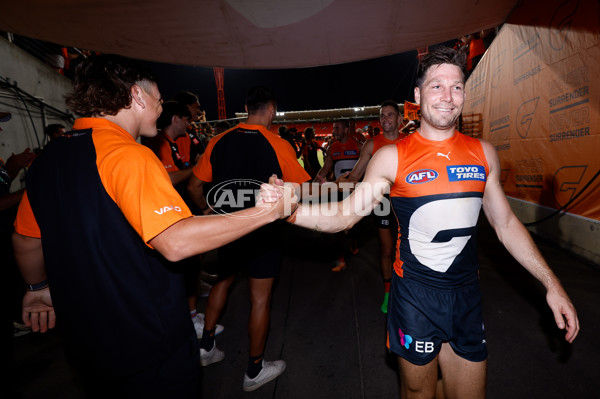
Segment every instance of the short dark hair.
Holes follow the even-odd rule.
[[[187,116],[188,118],[192,116],[186,105],[175,101],[169,101],[164,103],[162,112],[156,123],[158,129],[163,129],[171,125],[173,116],[177,116],[181,118]]]
[[[187,106],[187,105],[191,105],[196,103],[199,102],[198,96],[192,93],[187,91],[177,93],[172,100],[178,102]]]
[[[276,104],[276,98],[274,94],[270,89],[265,86],[257,86],[252,88],[247,92],[246,101],[246,105],[248,114],[252,114],[262,109],[270,103]]]
[[[304,130],[304,136],[305,138],[312,137],[314,138],[315,136],[314,129],[310,127],[309,127]]]
[[[349,128],[349,120],[346,118],[342,118],[334,120],[334,123],[341,123],[345,128]]]
[[[150,84],[157,84],[157,79],[151,71],[130,59],[115,55],[103,54],[101,55],[94,55],[84,59],[75,69],[72,92],[65,96],[67,106],[76,114],[84,117],[108,115],[116,115],[120,110],[130,108],[132,100],[131,95],[131,87],[137,84],[147,91],[151,89]]]
[[[466,57],[465,53],[446,46],[440,46],[435,48],[430,52],[422,57],[417,68],[416,85],[417,87],[421,88],[424,81],[426,72],[433,66],[444,64],[448,64],[455,65],[460,68],[463,76],[463,82],[466,75]]]
[[[50,124],[45,127],[44,132],[47,136],[51,139],[55,137],[60,134],[59,133],[60,129],[66,129],[64,128],[66,127],[61,124]]]
[[[398,103],[392,100],[386,100],[382,102],[380,108],[382,108],[386,106],[390,106],[390,107],[394,108],[397,113],[400,114],[400,109]]]

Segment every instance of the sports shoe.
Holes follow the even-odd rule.
[[[220,350],[216,347],[216,343],[214,343],[213,348],[209,351],[204,350],[206,349],[200,348],[200,364],[204,367],[219,362],[223,360],[225,356],[224,352]]]
[[[255,377],[251,379],[245,373],[243,384],[243,390],[247,392],[253,391],[259,388],[269,382],[275,379],[285,371],[286,365],[285,361],[281,360],[272,361],[265,361],[263,358],[262,365],[262,369],[259,374]]]
[[[346,267],[346,263],[343,257],[338,260],[336,260],[336,266],[331,269],[331,271],[335,272],[339,272],[345,269]]]
[[[204,324],[204,320],[205,316],[203,313],[197,313],[192,319],[196,333],[198,339],[201,339],[203,335]],[[217,324],[215,330],[215,336],[218,335],[223,332],[224,328],[222,325]]]
[[[387,314],[388,310],[389,292],[386,292],[384,295],[384,299],[380,309],[382,313]]]

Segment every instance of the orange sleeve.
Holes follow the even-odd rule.
[[[111,197],[117,204],[130,224],[146,243],[166,229],[175,223],[185,218],[192,216],[191,212],[172,184],[165,169],[150,150],[141,146],[142,150],[132,151],[123,147],[105,157],[102,162],[98,164],[99,173],[104,186]]]
[[[158,145],[157,152],[157,156],[164,166],[165,170],[168,172],[172,172],[179,171],[179,169],[176,165],[172,157],[172,153],[171,148],[167,140],[162,139]]]
[[[23,196],[19,205],[18,211],[14,225],[15,227],[15,231],[20,234],[25,236],[37,238],[41,238],[41,234],[40,229],[38,225],[30,205],[26,190]]]
[[[223,133],[210,140],[204,152],[193,169],[193,174],[200,180],[206,182],[213,182],[212,169],[212,165],[210,161],[211,154],[214,147],[219,138],[223,136]]]
[[[267,131],[267,135],[263,133],[275,151],[279,164],[282,170],[282,174],[281,178],[286,182],[292,182],[301,184],[312,179],[310,176],[298,161],[295,150],[294,150],[289,142]]]
[[[283,173],[282,179],[286,182],[292,182],[301,184],[312,179],[306,170],[301,166],[296,157],[296,153],[289,143],[287,143],[288,145],[281,149],[276,149],[277,157]]]

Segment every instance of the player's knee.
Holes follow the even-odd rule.
[[[251,306],[256,309],[265,308],[265,307],[269,307],[271,302],[271,296],[270,294],[266,294],[264,295],[251,295]]]
[[[426,385],[423,381],[415,381],[412,383],[406,383],[404,388],[406,395],[403,397],[408,398],[435,398],[435,385],[430,384]]]

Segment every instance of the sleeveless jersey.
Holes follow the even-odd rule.
[[[394,270],[401,277],[413,279],[434,287],[457,287],[473,281],[477,278],[478,263],[476,253],[476,226],[482,203],[484,188],[489,171],[489,167],[479,140],[455,132],[453,137],[440,142],[428,140],[416,133],[397,143],[398,157],[398,169],[390,194],[393,208],[399,223],[399,232]]]
[[[359,143],[350,137],[344,144],[337,140],[334,141],[328,149],[328,153],[332,156],[334,173],[336,179],[340,177],[343,173],[351,171],[358,160],[360,151],[359,148]]]
[[[402,140],[407,137],[407,136],[401,133],[400,133],[397,139],[395,140],[389,140],[385,138],[383,134],[376,135],[373,139],[373,143],[372,156],[382,147],[386,145],[389,145],[397,143],[397,142]]]

